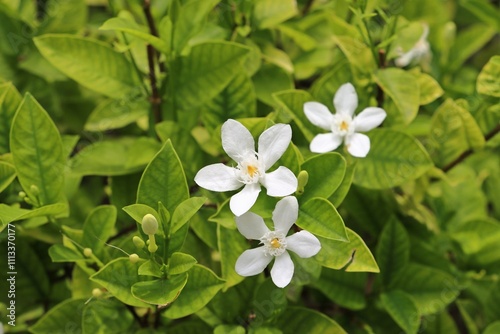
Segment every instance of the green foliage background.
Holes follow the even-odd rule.
[[[0,320],[6,332],[168,333],[497,333],[500,329],[500,93],[500,15],[499,1],[477,0],[162,0],[1,0],[0,5],[0,233],[0,280],[5,283],[8,276],[8,231],[15,229],[16,271],[15,326],[8,325],[11,299],[3,289],[0,298]],[[294,140],[278,163],[298,174],[304,169],[310,175],[307,185],[296,194],[300,207],[297,225],[318,236],[323,248],[312,260],[293,257],[296,272],[290,286],[279,290],[265,273],[244,279],[233,270],[237,257],[252,245],[238,233],[228,202],[231,193],[213,193],[200,188],[192,181],[198,170],[211,163],[229,163],[220,143],[220,126],[228,119],[239,119],[256,138],[275,122],[291,124]],[[319,130],[308,121],[303,112],[303,103],[317,100],[333,110],[332,99],[338,88],[347,81],[354,84],[359,98],[358,112],[367,106],[382,106],[388,115],[382,127],[369,133],[372,147],[366,159],[353,158],[342,147],[333,153],[312,154],[307,147]],[[133,236],[148,240],[140,225],[144,214],[153,214],[160,224],[156,257],[133,243]],[[412,49],[423,34],[427,25],[431,54],[402,68],[395,65],[399,55]],[[268,220],[277,201],[261,193],[252,210]],[[141,257],[137,263],[128,258],[133,252]]]

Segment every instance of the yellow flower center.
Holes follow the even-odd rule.
[[[346,121],[342,121],[340,125],[340,130],[345,131],[347,131],[349,128],[349,126],[347,122]]]
[[[272,239],[270,243],[271,247],[276,249],[281,247],[281,244],[278,238],[273,238],[275,239]]]
[[[259,170],[257,166],[252,165],[248,165],[247,168],[247,173],[250,177],[254,177],[255,175],[258,171]]]

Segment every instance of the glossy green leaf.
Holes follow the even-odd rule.
[[[339,186],[335,191],[328,199],[335,207],[339,207],[341,205],[348,193],[351,188],[356,166],[355,164],[350,164],[352,165],[347,166],[344,177],[341,184]]]
[[[296,90],[290,90],[273,94],[274,99],[275,99],[280,107],[282,107],[279,111],[284,113],[293,120],[293,121],[301,131],[305,138],[310,141],[318,130],[315,126],[311,124],[304,114],[303,107],[304,103],[315,100],[308,92],[304,91]]]
[[[139,275],[156,277],[161,278],[165,277],[163,269],[166,268],[157,263],[155,259],[150,259],[141,264],[138,270]]]
[[[84,148],[70,160],[71,172],[80,175],[100,175],[107,176],[124,175],[129,174],[143,170],[158,150],[160,146],[156,141],[150,138],[143,138],[123,137],[119,139],[98,141]]]
[[[132,204],[121,209],[123,210],[132,218],[138,223],[142,223],[142,221],[143,217],[147,214],[152,214],[159,222],[160,220],[160,216],[157,211],[150,207],[144,204]]]
[[[385,225],[379,237],[379,240],[376,251],[376,256],[378,264],[380,268],[380,273],[383,285],[387,287],[392,283],[405,268],[409,261],[410,253],[410,243],[407,231],[405,229],[400,222],[393,218]]]
[[[140,181],[137,196],[137,203],[144,204],[155,208],[159,202],[163,203],[169,212],[174,212],[178,205],[189,198],[189,192],[184,172],[178,156],[169,139],[163,146],[146,168]]]
[[[50,247],[48,252],[50,257],[53,262],[75,262],[81,260],[85,260],[84,256],[80,253],[72,249],[59,244],[57,244]]]
[[[82,331],[82,315],[84,307],[85,299],[67,299],[51,309],[30,328],[30,332],[35,334],[52,333],[64,333],[70,328],[75,331]]]
[[[227,42],[208,42],[193,46],[188,56],[178,58],[172,66],[173,70],[171,78],[172,93],[177,105],[182,109],[187,110],[201,105],[210,100],[223,90],[226,86],[236,75],[242,65],[245,58],[248,52],[247,48],[235,43]]]
[[[408,334],[417,333],[420,325],[420,313],[416,305],[411,296],[404,292],[399,290],[396,290],[381,294],[381,302],[385,309],[398,325]]]
[[[187,271],[193,267],[197,262],[195,258],[188,254],[178,252],[174,252],[171,257],[169,261],[169,269],[168,271],[169,275],[176,275],[181,274]]]
[[[237,258],[246,250],[250,248],[248,243],[244,237],[235,229],[228,229],[218,223],[217,230],[218,248],[220,253],[222,277],[225,281],[224,291],[240,282],[245,278],[236,273],[235,266]]]
[[[367,157],[358,160],[357,167],[353,182],[358,185],[368,188],[375,189],[383,189],[393,187],[415,179],[422,175],[433,166],[428,154],[420,143],[414,138],[402,132],[386,129],[376,129],[367,134],[371,141],[371,147]]]
[[[85,87],[107,96],[117,98],[125,96],[135,89],[140,83],[132,64],[123,55],[116,52],[105,43],[86,38],[69,35],[48,34],[34,39],[35,44],[41,53],[52,65],[65,74]]]
[[[140,264],[138,263],[132,264],[128,258],[119,258],[114,260],[113,260],[108,263],[96,273],[90,277],[91,280],[98,283],[109,291],[115,298],[128,305],[139,307],[147,307],[148,304],[134,297],[131,291],[132,286],[138,282],[144,281],[143,277],[138,275],[138,269]]]
[[[19,105],[21,103],[22,97],[12,83],[4,83],[0,85],[0,154],[4,154],[10,151],[10,139],[9,137],[12,120]]]
[[[350,273],[324,268],[320,277],[317,281],[312,283],[313,287],[320,291],[331,300],[337,304],[352,310],[360,310],[366,307],[365,287],[367,278],[366,273]]]
[[[91,248],[94,253],[98,253],[104,246],[107,240],[113,235],[115,222],[117,217],[117,211],[114,206],[106,205],[96,207],[90,212],[83,226],[83,235],[82,246]]]
[[[0,192],[1,192],[11,184],[14,180],[16,176],[16,172],[15,167],[11,164],[1,161],[0,162]]]
[[[200,209],[207,199],[204,197],[191,197],[178,205],[175,209],[173,213],[171,222],[172,226],[171,229],[171,233],[175,233],[190,220],[192,216],[196,214],[196,212]]]
[[[82,318],[82,334],[97,334],[120,333],[130,332],[134,325],[135,320],[131,312],[125,305],[113,299],[93,299],[88,302],[83,310]]]
[[[345,228],[344,221],[335,208],[329,201],[323,198],[316,197],[309,200],[300,206],[298,219],[296,223],[299,227],[324,238],[343,241],[348,241],[347,233]]]
[[[33,210],[22,209],[14,206],[9,206],[2,203],[0,206],[0,221],[5,225],[11,222],[32,218],[46,216],[63,216],[67,215],[68,209],[67,203],[58,203],[41,207]]]
[[[256,26],[260,29],[264,29],[272,27],[277,25],[294,16],[298,13],[297,6],[296,2],[292,0],[278,0],[272,1],[260,0],[256,0],[254,5],[253,12],[253,17],[254,17]]]
[[[327,198],[332,195],[342,182],[345,174],[346,166],[346,161],[339,153],[326,153],[325,154],[317,155],[305,161],[301,166],[301,170],[306,170],[309,175],[308,182],[304,190],[304,194],[299,197],[300,203],[303,203],[313,198],[318,197]]]
[[[439,84],[433,77],[428,74],[424,73],[419,73],[417,77],[419,87],[419,91],[420,95],[419,102],[420,105],[426,105],[434,101],[445,93]]]
[[[343,334],[347,333],[339,324],[324,314],[314,310],[300,307],[291,307],[286,310],[284,314],[280,316],[277,323],[277,327],[281,329],[284,334],[307,333],[320,333]]]
[[[322,265],[328,268],[337,269],[345,268],[345,271],[350,272],[373,272],[378,273],[380,270],[371,252],[359,235],[354,232],[350,229],[346,228],[348,238],[349,242],[335,240],[318,237],[321,243],[321,250],[314,258]],[[331,255],[335,253],[335,257]]]
[[[496,97],[500,97],[500,56],[493,56],[483,68],[479,75],[477,79],[477,91],[481,94]]]
[[[176,300],[164,313],[167,318],[176,319],[195,313],[206,305],[224,285],[224,281],[217,277],[211,270],[199,265],[194,265],[188,272],[189,278],[187,283],[179,297]]]
[[[160,279],[135,283],[131,290],[134,297],[149,304],[160,305],[165,305],[174,301],[181,292],[188,280],[188,274],[184,273],[184,274],[174,276],[168,279]]]
[[[455,159],[468,149],[476,150],[481,148],[485,145],[485,140],[481,131],[475,120],[467,110],[453,100],[448,99],[435,111],[431,123],[431,145],[433,149],[433,158],[439,166],[444,166]]]
[[[393,102],[397,108],[398,114],[391,114],[388,109],[387,122],[393,124],[402,123],[406,125],[412,122],[412,121],[416,116],[419,108],[420,100],[420,92],[419,83],[413,75],[401,69],[395,68],[379,69],[374,75],[374,79],[384,92]]]
[[[64,171],[66,163],[63,153],[62,141],[59,132],[47,113],[31,95],[27,94],[24,98],[13,120],[10,138],[10,146],[18,178],[25,192],[33,199],[37,198],[40,206],[58,203],[65,201],[63,192],[64,182]],[[38,188],[38,194],[33,193],[32,184]]]

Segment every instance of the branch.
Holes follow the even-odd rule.
[[[469,150],[464,151],[460,156],[450,163],[442,168],[442,171],[446,173],[447,172],[463,161],[474,152],[473,151],[472,149],[467,149]],[[500,124],[498,124],[494,129],[487,134],[485,136],[485,141],[487,141],[494,137],[496,134],[500,133]]]

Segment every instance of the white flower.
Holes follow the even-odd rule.
[[[236,167],[228,167],[221,163],[213,164],[202,168],[196,175],[194,180],[199,186],[209,190],[219,192],[236,190],[243,186],[243,190],[232,196],[230,202],[230,209],[236,216],[240,216],[249,210],[256,201],[262,185],[267,188],[267,195],[275,197],[288,196],[297,190],[297,178],[288,168],[281,166],[272,172],[265,173],[283,154],[291,142],[292,131],[289,125],[277,124],[264,131],[260,136],[258,142],[258,152],[256,152],[254,140],[250,132],[240,122],[230,119],[223,124],[221,131],[222,145],[227,154],[237,163]]]
[[[370,142],[369,137],[358,132],[366,132],[380,125],[386,117],[386,113],[383,109],[375,107],[369,107],[365,109],[355,117],[353,117],[354,112],[358,105],[358,98],[355,90],[352,84],[346,83],[341,86],[336,93],[333,102],[336,110],[336,114],[332,114],[326,106],[317,102],[306,102],[304,105],[304,112],[309,121],[315,125],[325,130],[332,131],[329,133],[319,134],[314,137],[310,144],[310,151],[317,153],[323,153],[335,150],[344,140],[348,152],[355,157],[365,157],[368,153],[370,149]]]
[[[431,57],[430,45],[427,39],[429,33],[429,29],[428,25],[424,24],[424,30],[422,35],[415,45],[409,51],[405,53],[399,47],[399,52],[400,56],[394,60],[397,67],[404,67],[410,64],[414,60],[418,62],[427,58]]]
[[[247,250],[240,255],[236,262],[235,269],[238,274],[242,276],[252,276],[261,273],[274,257],[275,261],[271,273],[271,277],[276,286],[282,288],[288,285],[292,278],[294,271],[294,265],[288,251],[292,251],[302,258],[308,258],[317,254],[321,248],[319,240],[312,234],[304,230],[287,237],[287,233],[296,220],[298,215],[298,205],[296,197],[285,197],[277,203],[272,218],[275,227],[275,231],[270,231],[265,224],[263,219],[254,213],[248,212],[240,217],[236,217],[236,221],[238,229],[247,239],[260,240],[263,246],[253,249]]]

